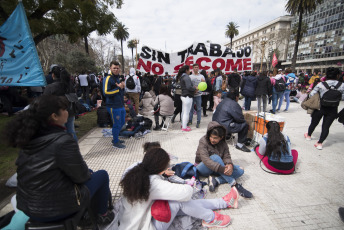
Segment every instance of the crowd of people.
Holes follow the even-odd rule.
[[[200,176],[208,178],[209,191],[213,193],[220,184],[228,184],[231,188],[228,194],[219,199],[192,199],[196,181],[177,177],[170,167],[171,155],[157,143],[146,143],[144,147],[145,154],[142,161],[131,166],[124,172],[120,185],[123,189],[122,209],[119,214],[119,229],[167,229],[177,215],[185,215],[200,219],[204,227],[224,227],[229,225],[231,220],[229,216],[212,211],[227,208],[237,208],[239,196],[252,199],[253,194],[236,181],[244,174],[244,169],[232,161],[226,139],[231,138],[232,134],[238,133],[236,149],[246,152],[250,152],[247,146],[251,143],[247,137],[248,125],[242,112],[250,110],[252,101],[257,99],[258,113],[268,112],[268,101],[273,102],[270,112],[274,114],[280,111],[285,100],[284,112],[288,112],[290,102],[307,102],[317,95],[319,102],[318,108],[312,108],[312,120],[307,133],[303,134],[306,140],[311,140],[313,131],[323,118],[322,132],[315,146],[319,151],[329,132],[329,128],[335,119],[343,120],[343,111],[338,113],[338,106],[344,95],[343,75],[337,68],[328,68],[325,76],[320,76],[318,71],[309,81],[302,73],[297,77],[289,68],[282,72],[280,68],[275,76],[273,72],[246,72],[241,76],[236,70],[227,76],[218,68],[208,74],[195,63],[191,68],[186,65],[182,66],[174,78],[167,73],[163,76],[153,76],[148,73],[142,75],[132,67],[125,76],[120,73],[120,62],[114,61],[109,65],[110,71],[105,77],[98,77],[93,74],[81,74],[74,79],[64,68],[56,65],[51,70],[52,80],[37,99],[32,102],[29,107],[10,122],[5,130],[5,136],[9,145],[21,149],[16,163],[18,176],[17,207],[33,221],[44,222],[51,222],[65,219],[79,211],[88,198],[96,202],[97,224],[109,224],[115,217],[108,204],[110,178],[105,170],[94,172],[87,166],[80,153],[74,128],[75,111],[71,94],[77,94],[78,90],[82,93],[81,98],[92,107],[98,107],[98,124],[102,127],[112,126],[112,147],[126,149],[124,138],[120,138],[120,133],[128,122],[138,117],[154,117],[155,123],[154,131],[159,131],[168,116],[172,117],[170,122],[176,122],[176,117],[180,113],[181,132],[190,132],[194,114],[198,117],[194,127],[200,128],[202,117],[207,117],[207,110],[212,112],[212,121],[207,124],[207,130],[195,150],[195,169]],[[297,151],[291,149],[291,141],[288,136],[281,133],[279,122],[270,121],[266,124],[267,132],[259,142],[259,147],[255,150],[269,170],[283,172],[294,170],[298,156]],[[156,216],[151,209],[157,200],[167,201],[164,205],[167,217]],[[243,106],[238,103],[240,94],[245,97]],[[208,86],[202,92],[198,86],[203,82]]]

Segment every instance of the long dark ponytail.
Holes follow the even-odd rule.
[[[167,169],[170,159],[168,153],[164,149],[160,148],[155,148],[148,151],[145,155],[142,162],[128,172],[124,177],[120,183],[120,185],[123,189],[123,196],[127,199],[129,203],[133,204],[137,201],[146,201],[149,199],[150,181],[149,175],[158,174],[166,169]]]
[[[268,132],[267,142],[266,147],[266,155],[269,157],[273,155],[278,157],[278,159],[280,159],[282,154],[287,152],[287,143],[285,139],[283,134],[280,131],[280,126],[278,122],[274,121],[269,121],[266,125]]]

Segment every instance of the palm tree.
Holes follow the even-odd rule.
[[[303,22],[302,23],[301,28],[300,41],[302,41],[302,39],[305,34],[307,34],[308,30],[308,24],[307,24]],[[291,30],[291,34],[294,35],[294,38],[295,42],[297,38],[296,34],[297,36],[298,26],[299,28],[298,23],[295,23]]]
[[[132,58],[133,66],[134,68],[134,61],[133,54],[133,50],[136,46],[136,44],[135,40],[129,40],[127,44],[127,46],[130,50],[131,49],[132,54]]]
[[[231,48],[232,50],[232,39],[239,34],[239,32],[237,28],[239,28],[239,26],[234,22],[229,22],[228,26],[227,24],[226,27],[225,36],[229,38],[230,38]]]
[[[294,15],[298,14],[299,16],[298,24],[298,28],[296,36],[296,40],[294,50],[291,67],[292,70],[295,71],[298,48],[301,36],[302,26],[302,18],[304,13],[311,13],[316,9],[317,5],[321,4],[324,0],[288,0],[288,1],[285,7],[286,7],[286,11],[291,14]]]
[[[120,22],[119,21],[116,25],[116,30],[114,31],[114,35],[115,39],[116,39],[121,42],[121,46],[122,60],[122,74],[124,74],[124,66],[123,49],[123,41],[126,41],[129,37],[129,35],[128,28],[124,27],[126,26]]]

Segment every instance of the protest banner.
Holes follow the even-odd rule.
[[[204,69],[208,72],[218,68],[227,74],[231,72],[236,68],[239,72],[252,70],[252,65],[251,61],[252,55],[252,50],[250,46],[248,46],[239,50],[233,51],[228,47],[213,43],[194,43],[189,47],[181,51],[174,53],[168,53],[151,48],[147,46],[143,46],[140,54],[140,58],[138,62],[137,69],[142,72],[149,72],[153,74],[161,75],[165,72],[169,72],[170,74],[174,74],[178,73],[179,68],[184,65],[188,65],[192,68],[193,63],[198,63],[200,69]]]
[[[32,36],[22,2],[19,2],[16,8],[7,20],[0,28],[0,86],[46,86],[46,81]]]

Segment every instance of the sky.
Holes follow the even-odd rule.
[[[192,0],[125,0],[121,9],[112,9],[119,22],[121,22],[128,28],[129,36],[129,40],[136,38],[139,39],[138,52],[139,53],[142,45],[167,52],[177,52],[183,50],[188,47],[194,42],[205,42],[209,40],[213,43],[224,44],[230,41],[225,35],[226,25],[233,20],[239,27],[239,35],[247,32],[253,29],[274,19],[287,14],[285,8],[286,0]],[[124,56],[131,56],[131,52],[127,47],[126,42],[123,42]],[[120,42],[116,41],[111,33],[106,38],[120,45]]]

